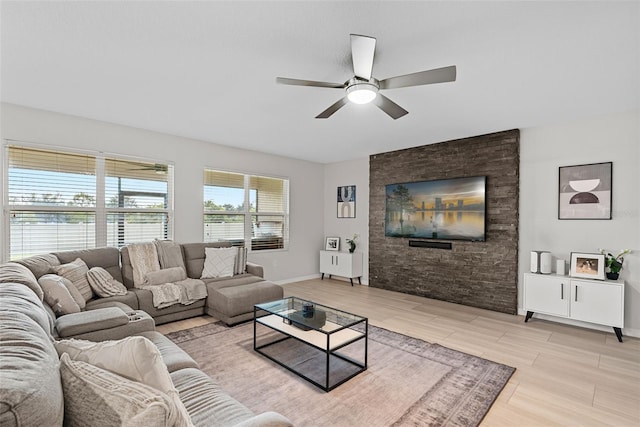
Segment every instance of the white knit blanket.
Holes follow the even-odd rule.
[[[175,276],[175,268],[161,270],[156,243],[141,243],[128,246],[130,261],[133,269],[134,283],[135,288],[150,290],[154,307],[160,309],[179,303],[188,305],[207,297],[207,291],[205,283],[198,279],[192,279],[186,278],[186,273],[182,270],[183,280],[163,283],[168,277],[179,278]],[[166,276],[163,281],[162,277],[166,271]],[[154,280],[150,281],[151,276]]]
[[[147,243],[132,244],[128,246],[128,250],[131,264],[132,265],[134,286],[137,287],[144,284],[146,275],[148,273],[160,270],[160,265],[155,244],[151,242]]]
[[[167,283],[156,285],[146,285],[138,286],[138,288],[148,290],[152,293],[153,304],[155,308],[161,309],[179,303],[185,305],[189,305],[199,300],[207,297],[207,291],[206,286],[202,280],[189,278],[184,280],[173,283]]]

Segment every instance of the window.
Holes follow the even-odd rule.
[[[6,225],[9,260],[46,252],[109,246],[120,247],[133,242],[172,237],[172,229],[170,221],[172,210],[171,194],[173,169],[172,165],[129,160],[96,155],[47,150],[15,145],[7,145],[7,218]]]
[[[289,183],[286,179],[256,176],[211,170],[204,170],[204,242],[229,241],[235,246],[248,246],[253,250],[288,249],[288,215]]]

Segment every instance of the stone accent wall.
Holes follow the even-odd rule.
[[[517,314],[519,159],[519,129],[496,133],[374,155],[370,156],[369,276],[370,286],[513,314]],[[389,184],[463,177],[486,176],[486,240],[482,242],[452,241],[452,250],[410,247],[408,238],[385,237],[385,186]]]

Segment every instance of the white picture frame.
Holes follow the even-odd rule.
[[[326,239],[325,246],[325,250],[328,251],[339,251],[340,241],[340,237],[327,237]]]
[[[570,277],[603,280],[605,279],[605,258],[604,254],[581,253],[577,252],[571,252],[570,271]]]

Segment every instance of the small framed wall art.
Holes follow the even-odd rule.
[[[343,186],[337,187],[337,218],[356,218],[356,185],[350,185],[348,186]]]
[[[611,219],[612,201],[612,162],[559,167],[559,190],[558,219]]]
[[[604,254],[595,254],[571,252],[570,276],[574,277],[583,278],[603,280],[605,279],[605,258]]]
[[[339,251],[340,239],[339,237],[327,237],[326,240],[325,246],[325,250],[330,251]]]

